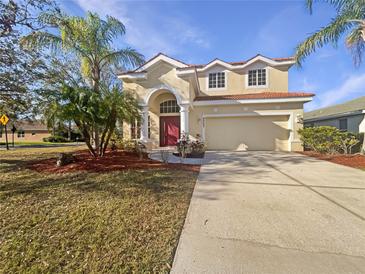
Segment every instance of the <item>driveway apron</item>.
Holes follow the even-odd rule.
[[[205,155],[209,161],[201,169],[176,252],[171,273],[365,273],[365,172],[347,167],[293,153],[265,152],[209,152]]]

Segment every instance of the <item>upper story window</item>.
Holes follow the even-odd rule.
[[[167,100],[169,101],[165,101],[160,104],[160,113],[177,113],[181,110],[180,109],[179,105],[178,105],[176,100]]]
[[[208,86],[209,89],[220,88],[225,88],[225,72],[218,72],[216,73],[209,73]]]
[[[248,73],[248,85],[249,87],[254,86],[266,86],[267,81],[266,76],[266,69],[257,69],[253,70],[249,70]]]

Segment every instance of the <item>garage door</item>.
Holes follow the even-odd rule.
[[[205,125],[205,136],[208,148],[211,150],[267,150],[288,151],[288,144],[289,132],[287,128],[289,116],[256,116],[254,117],[244,117],[206,118]]]

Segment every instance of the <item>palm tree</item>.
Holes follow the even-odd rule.
[[[58,29],[59,34],[43,31],[35,31],[22,39],[22,45],[29,48],[48,48],[52,50],[61,50],[69,54],[73,54],[80,59],[82,74],[92,87],[92,91],[96,94],[100,94],[100,84],[104,73],[112,67],[132,68],[144,62],[144,57],[134,49],[129,47],[122,49],[114,49],[113,44],[118,37],[125,34],[125,27],[120,21],[115,18],[110,16],[106,16],[106,20],[102,20],[97,14],[89,12],[85,17],[71,16],[48,13],[43,14],[40,18],[45,24],[54,26]],[[95,122],[93,137],[96,151],[96,155],[101,155],[100,146],[99,126]]]
[[[351,51],[355,65],[360,65],[365,48],[365,0],[324,0],[324,1],[335,7],[337,13],[336,17],[332,19],[329,24],[311,35],[305,40],[297,46],[295,55],[296,57],[297,64],[300,65],[304,59],[318,48],[320,48],[327,44],[332,44],[336,46],[342,35],[346,34],[346,44]],[[313,0],[306,0],[306,6],[312,14]]]
[[[329,24],[307,38],[307,39],[297,46],[295,55],[297,63],[300,66],[303,60],[317,49],[322,47],[326,44],[332,44],[336,46],[342,35],[346,34],[346,44],[352,54],[354,63],[357,67],[361,64],[363,55],[365,48],[365,0],[323,0],[336,8],[337,16],[333,18]],[[312,14],[313,0],[306,0],[306,6]],[[361,153],[365,153],[365,137],[364,135]]]

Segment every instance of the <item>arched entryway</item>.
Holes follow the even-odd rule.
[[[188,133],[188,104],[184,104],[179,94],[174,90],[169,89],[165,87],[162,87],[151,90],[144,99],[142,124],[141,133],[141,141],[152,143],[152,147],[165,146],[174,146],[183,132]]]

